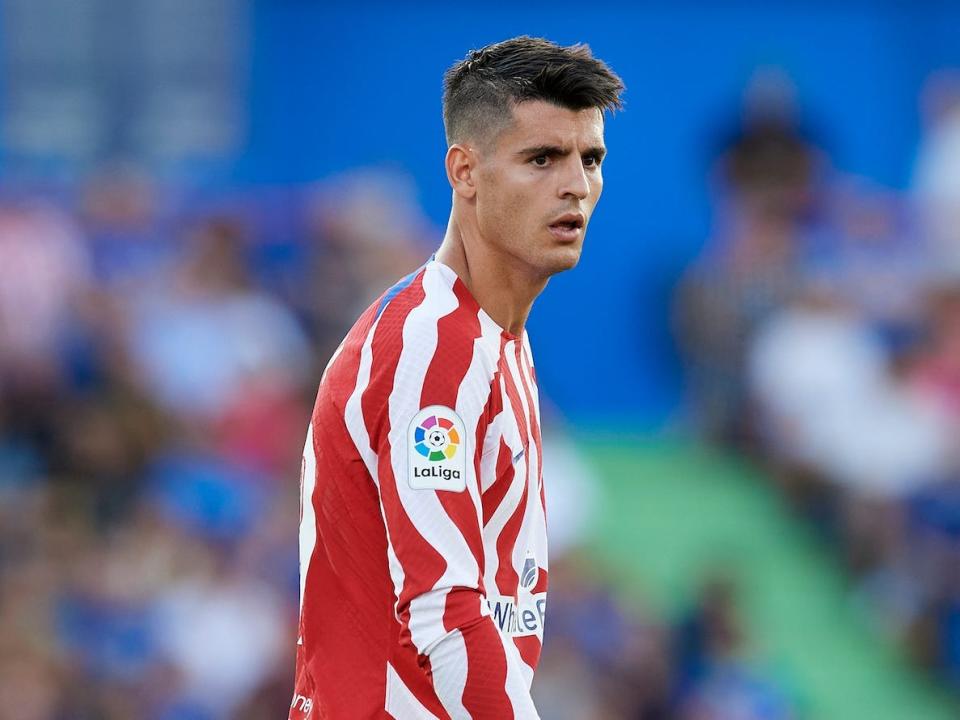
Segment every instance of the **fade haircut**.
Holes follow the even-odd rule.
[[[588,45],[580,44],[564,47],[542,38],[520,36],[472,51],[448,70],[444,78],[443,111],[447,145],[471,140],[485,147],[512,122],[512,110],[515,105],[526,101],[541,100],[573,111],[596,107],[602,111],[622,108],[620,96],[624,89],[623,81],[604,63],[593,57]]]

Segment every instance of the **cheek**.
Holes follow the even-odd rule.
[[[529,216],[533,207],[530,197],[531,193],[527,183],[501,179],[500,182],[492,183],[486,188],[486,192],[478,199],[477,212],[481,229],[487,237],[503,236],[508,243],[531,222]]]

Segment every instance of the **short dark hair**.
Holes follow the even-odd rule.
[[[564,47],[542,38],[520,36],[472,51],[448,70],[444,78],[443,112],[447,143],[452,144],[469,139],[483,143],[510,123],[513,106],[524,101],[541,100],[569,109],[578,110],[596,107],[602,111],[622,108],[620,96],[624,89],[623,81],[603,62],[593,57],[588,45],[580,44]]]

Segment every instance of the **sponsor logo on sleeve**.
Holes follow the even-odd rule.
[[[460,492],[466,488],[466,452],[464,446],[466,435],[463,421],[454,410],[442,406],[430,406],[419,411],[410,422],[408,433],[408,481],[411,488],[441,490]]]
[[[502,634],[514,637],[522,637],[535,635],[542,638],[546,606],[546,593],[528,594],[517,599],[508,597],[494,596],[487,599],[491,616]]]
[[[488,596],[487,600],[491,615],[500,632],[508,636],[521,637],[535,635],[542,638],[546,607],[546,592],[535,593],[531,592],[539,576],[539,567],[533,553],[527,553],[519,579],[519,585],[516,597]]]

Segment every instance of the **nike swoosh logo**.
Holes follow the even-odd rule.
[[[515,464],[524,456],[525,450],[521,450],[513,457],[512,462]]]

